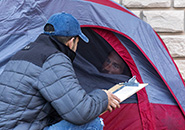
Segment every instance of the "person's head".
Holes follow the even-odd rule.
[[[86,43],[90,40],[82,33],[79,22],[70,14],[64,13],[58,13],[53,15],[48,19],[48,20],[45,26],[44,27],[44,33],[55,37],[56,39],[62,43],[63,43],[71,49],[71,50],[76,51],[77,47],[77,42],[78,44],[79,38],[80,38],[86,42]]]
[[[100,70],[104,73],[113,74],[123,74],[125,68],[125,64],[123,60],[121,58],[115,51],[111,51],[108,56],[104,62],[102,66],[102,70]]]

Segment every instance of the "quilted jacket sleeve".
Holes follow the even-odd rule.
[[[63,119],[67,120],[75,124],[83,124],[95,118],[104,111],[106,110],[108,103],[108,101],[107,96],[105,92],[99,89],[95,90],[89,94],[86,93],[79,84],[79,83],[74,72],[70,59],[65,55],[60,53],[61,54],[56,54],[49,57],[43,66],[43,70],[39,78],[38,88],[43,97],[49,102],[50,102],[53,107]]]

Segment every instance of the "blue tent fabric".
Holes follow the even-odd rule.
[[[26,1],[19,0],[11,1],[1,0],[0,3],[0,11],[1,9],[0,16],[0,24],[2,25],[0,28],[0,36],[1,34],[0,43],[0,58],[1,56],[0,63],[0,73],[1,73],[6,63],[11,57],[13,55],[24,46],[30,42],[35,40],[41,31],[42,33],[42,27],[45,23],[47,19],[43,14],[41,14],[39,7],[35,7],[33,6],[39,4],[32,1]]]
[[[119,9],[104,4],[100,4],[94,0],[51,0],[53,1],[45,0],[29,0],[25,1],[19,0],[14,0],[8,1],[4,0],[0,0],[0,39],[0,73],[1,73],[9,60],[14,54],[28,44],[36,39],[39,34],[43,32],[43,27],[47,20],[52,14],[64,11],[71,14],[77,18],[82,27],[100,28],[111,31],[128,51],[137,67],[143,82],[149,83],[149,87],[146,87],[146,92],[148,97],[149,103],[158,104],[162,104],[179,106],[181,110],[183,117],[185,116],[185,86],[181,76],[173,60],[157,35],[150,25],[143,21],[137,17],[124,7],[116,5],[126,11],[125,12]],[[120,76],[116,78],[113,76],[107,75],[102,75],[92,64],[85,60],[78,54],[75,64],[76,72],[79,77],[80,82],[85,85],[90,84],[90,88],[93,89],[98,85],[106,84],[107,89],[108,88],[113,85],[113,82],[117,83],[122,80],[126,81],[129,77]],[[137,97],[135,96],[123,103],[137,103]],[[88,80],[88,77],[84,74],[90,74],[92,80],[88,82],[83,82]],[[86,68],[82,71],[79,70],[85,66],[89,66],[91,69]],[[108,3],[113,1],[107,0]],[[91,91],[88,87],[87,91]],[[82,79],[86,78],[86,80]]]
[[[174,99],[170,92],[165,88],[166,86],[163,81],[162,81],[157,73],[154,68],[150,65],[146,59],[140,51],[135,51],[138,49],[129,43],[131,42],[120,36],[120,41],[122,41],[122,45],[123,44],[128,47],[128,51],[129,49],[131,54],[133,53],[133,57],[135,60],[136,64],[138,64],[138,68],[141,74],[141,76],[143,72],[143,76],[144,82],[150,82],[150,87],[146,87],[146,88],[148,95],[149,101],[155,103],[159,103],[163,104],[165,102],[166,104],[170,104],[172,105],[177,104]],[[155,94],[154,92],[155,90]],[[118,36],[119,38],[119,35]],[[148,71],[149,70],[151,71]],[[156,80],[153,80],[154,79]]]

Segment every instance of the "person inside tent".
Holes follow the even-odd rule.
[[[11,60],[7,63],[6,67],[0,76],[0,124],[0,128],[4,130],[35,130],[70,129],[104,129],[101,120],[98,116],[103,112],[107,110],[111,111],[116,108],[120,107],[118,98],[107,90],[97,89],[87,94],[80,84],[74,72],[72,64],[76,54],[75,54],[78,44],[80,38],[86,42],[88,42],[88,38],[82,33],[79,23],[72,15],[65,13],[58,13],[51,16],[44,27],[44,33],[38,36],[36,40],[25,47],[13,56]]]
[[[131,77],[131,74],[129,69],[127,65],[123,59],[114,51],[111,51],[108,56],[104,62],[102,66],[101,72],[103,73],[114,74],[121,74],[126,75],[130,77]]]
[[[125,82],[129,80],[132,76],[131,77],[131,72],[128,66],[124,60],[120,57],[107,41],[94,31],[93,29],[89,28],[82,28],[83,33],[87,35],[90,40],[89,39],[89,44],[85,44],[83,40],[80,40],[79,43],[80,43],[77,49],[76,57],[74,61],[74,69],[80,83],[87,93],[92,91],[98,88],[101,89],[109,89],[116,84],[121,82]],[[107,74],[108,70],[102,70],[106,66],[108,59],[112,61],[112,59],[116,59],[116,64],[121,67],[120,68],[119,73],[115,74],[117,72],[114,72],[116,70],[112,70],[113,72]],[[104,63],[104,67],[103,66]]]

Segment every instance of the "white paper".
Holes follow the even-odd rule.
[[[139,84],[139,86],[125,86],[117,91],[115,89],[116,92],[113,94],[116,95],[119,99],[120,97],[121,103],[123,101],[137,92],[148,85],[147,83],[143,84]]]

